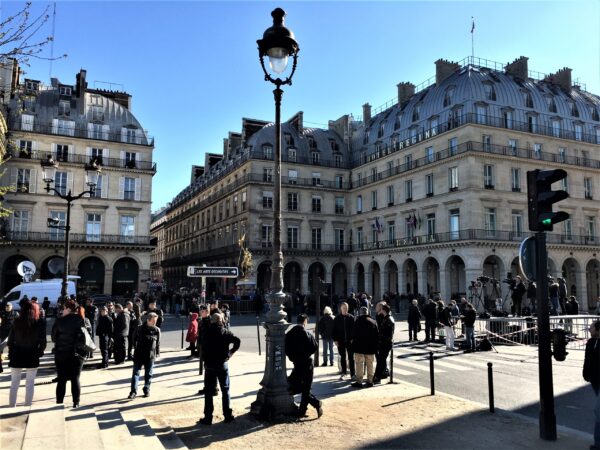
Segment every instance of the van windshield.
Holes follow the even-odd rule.
[[[4,300],[7,302],[19,300],[20,298],[21,291],[14,291],[8,294],[7,295]]]

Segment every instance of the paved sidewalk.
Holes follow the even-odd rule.
[[[512,414],[490,414],[484,406],[441,394],[430,396],[428,389],[402,382],[392,385],[385,384],[367,389],[353,390],[347,381],[339,381],[335,367],[315,368],[314,393],[324,401],[324,416],[318,420],[314,410],[309,409],[309,417],[297,422],[270,424],[261,423],[249,414],[250,403],[255,399],[264,368],[264,356],[239,352],[230,360],[232,406],[237,419],[233,424],[223,424],[219,398],[215,400],[216,412],[213,425],[209,428],[196,423],[202,415],[203,399],[195,394],[202,385],[198,372],[198,361],[185,359],[189,352],[166,352],[156,365],[151,398],[139,397],[133,401],[127,400],[131,363],[103,370],[85,370],[82,376],[82,407],[74,412],[67,407],[72,403],[68,396],[65,400],[64,421],[68,426],[58,436],[68,436],[85,420],[98,426],[102,437],[97,448],[114,448],[127,445],[126,441],[116,439],[128,430],[133,433],[132,423],[145,423],[161,441],[164,448],[176,448],[168,443],[174,432],[187,448],[306,448],[310,446],[330,448],[531,449],[584,449],[590,446],[591,436],[569,430],[559,430],[559,440],[553,443],[539,440],[537,423]],[[47,410],[54,402],[54,384],[40,384],[36,386],[34,406],[30,409],[19,405],[14,411],[7,407],[9,376],[6,372],[0,376],[0,446],[3,450],[22,448],[26,442],[35,448],[62,448],[57,439],[56,423],[47,433],[40,430],[44,424],[36,423],[37,433],[25,433],[25,428],[38,411]],[[48,367],[40,371],[38,383],[49,382],[54,375]],[[155,448],[146,444],[142,433],[135,437],[135,448]],[[119,414],[120,427],[113,423],[111,414]],[[44,366],[50,363],[49,358],[44,358]],[[22,385],[19,402],[24,394]]]

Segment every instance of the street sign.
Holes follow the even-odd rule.
[[[536,281],[536,269],[537,247],[537,242],[535,236],[525,238],[520,245],[519,252],[519,263],[521,272],[529,282]]]
[[[188,266],[187,275],[189,277],[211,277],[234,278],[238,277],[238,267],[217,267],[195,266]]]

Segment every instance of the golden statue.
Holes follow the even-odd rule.
[[[238,239],[238,244],[240,248],[240,255],[239,260],[241,261],[239,265],[240,265],[241,277],[245,278],[251,273],[253,266],[252,255],[249,249],[245,245],[245,232],[239,240]]]

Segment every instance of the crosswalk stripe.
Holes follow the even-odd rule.
[[[394,370],[393,368],[394,374],[394,375],[398,375],[409,376],[416,375],[416,373],[401,369],[397,367],[397,364],[394,364]]]
[[[407,367],[418,370],[422,371],[429,372],[429,365],[423,365],[416,363],[410,362],[405,359],[397,360],[396,358],[395,362],[395,366],[399,365],[402,367]],[[440,372],[441,373],[445,372],[445,370],[436,368],[436,372]]]
[[[467,371],[472,370],[474,369],[470,367],[466,367],[444,361],[437,359],[434,364],[437,366],[439,366],[458,371]]]

